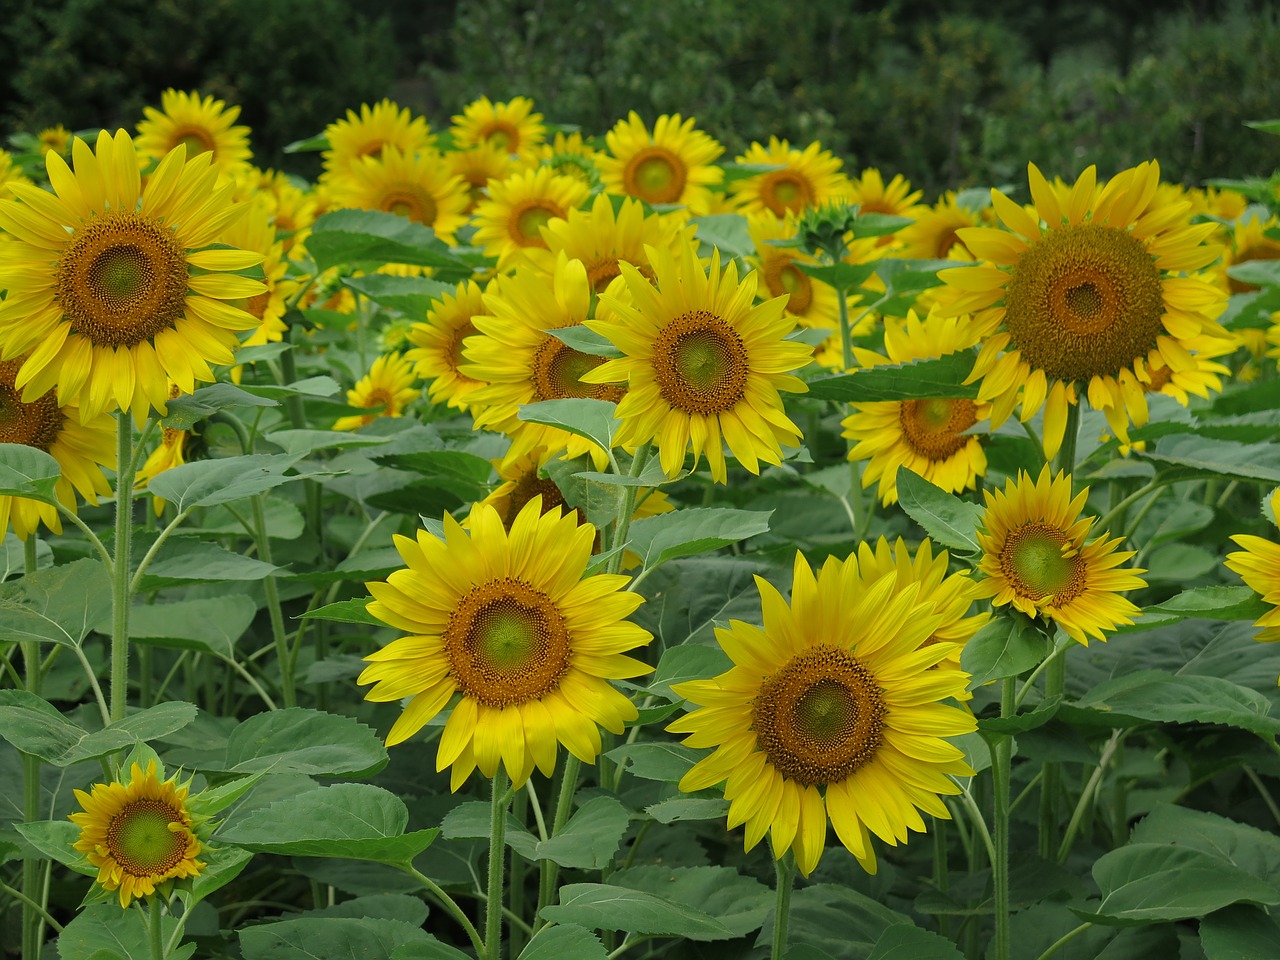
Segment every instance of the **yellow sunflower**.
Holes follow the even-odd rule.
[[[391,146],[409,158],[422,151],[434,150],[436,139],[424,117],[416,116],[407,108],[403,108],[389,99],[385,98],[374,105],[362,104],[358,113],[348,108],[345,116],[326,126],[324,133],[329,146],[323,153],[324,181],[345,174],[363,157],[379,157],[384,147]]]
[[[828,817],[840,842],[873,874],[877,858],[869,834],[892,846],[907,841],[910,831],[926,831],[919,810],[944,820],[950,816],[939,796],[961,792],[951,777],[973,775],[961,749],[945,739],[974,731],[976,724],[971,712],[941,701],[963,696],[968,675],[945,662],[955,652],[952,643],[926,643],[942,619],[932,604],[920,602],[916,584],[901,587],[890,573],[863,590],[856,561],[828,558],[816,575],[797,552],[790,605],[765,579],[756,578],[762,601],[763,628],[733,619],[715,635],[735,666],[715,678],[674,684],[675,691],[700,708],[668,725],[668,731],[685,734],[687,747],[716,749],[693,766],[680,782],[680,790],[697,791],[724,782],[730,828],[746,824],[745,846],[749,851],[769,832],[775,858],[792,849],[801,872],[807,876],[817,865],[826,844]]]
[[[555,219],[563,219],[587,198],[589,188],[577,179],[557,175],[550,167],[537,167],[514,175],[500,182],[490,183],[488,191],[489,199],[478,203],[475,214],[476,231],[473,239],[474,245],[482,245],[486,254],[497,258],[500,270],[506,268],[526,249],[548,247],[540,229]]]
[[[1223,254],[1220,272],[1229,293],[1235,294],[1259,291],[1258,286],[1227,276],[1226,271],[1228,267],[1251,261],[1280,259],[1280,243],[1267,234],[1280,228],[1280,218],[1273,216],[1264,222],[1256,216],[1251,215],[1233,222]]]
[[[14,381],[24,360],[18,358],[0,363],[0,442],[31,446],[50,454],[60,465],[62,471],[54,491],[59,502],[74,513],[77,507],[77,494],[96,506],[99,497],[110,494],[110,486],[101,468],[116,469],[116,428],[110,416],[101,414],[83,423],[75,406],[60,406],[53,391],[27,402],[23,401]],[[8,526],[22,540],[28,539],[42,523],[56,534],[62,532],[60,517],[54,506],[25,498],[0,496],[0,537]]]
[[[31,180],[24,175],[20,167],[14,163],[11,154],[4,150],[0,149],[0,200],[12,199],[16,195],[13,189],[14,185],[31,185]]]
[[[985,340],[968,382],[981,379],[979,398],[993,403],[992,427],[1001,425],[1021,397],[1020,418],[1025,422],[1044,406],[1044,453],[1053,458],[1062,443],[1069,405],[1077,403],[1076,384],[1085,384],[1090,405],[1103,411],[1113,432],[1126,442],[1128,424],[1145,424],[1149,413],[1142,385],[1151,381],[1153,371],[1167,366],[1177,373],[1196,365],[1188,346],[1199,337],[1221,338],[1227,335],[1214,319],[1225,307],[1225,297],[1206,281],[1181,273],[1201,269],[1217,258],[1219,251],[1201,242],[1215,230],[1214,223],[1187,226],[1185,200],[1163,208],[1153,202],[1159,178],[1158,166],[1152,161],[1122,172],[1097,191],[1093,166],[1080,175],[1064,204],[1034,165],[1028,165],[1035,215],[993,189],[993,206],[1008,229],[962,228],[957,235],[984,264],[941,271],[938,276],[961,293],[947,310],[954,313],[972,312]]]
[[[542,122],[542,114],[533,112],[533,101],[520,95],[507,102],[491,102],[486,95],[464,106],[462,114],[453,116],[452,134],[454,143],[461,148],[488,141],[514,155],[532,155],[544,140],[546,129]]]
[[[113,137],[102,130],[95,151],[79,138],[73,143],[74,173],[56,152],[45,157],[53,194],[34,187],[15,187],[19,200],[0,201],[0,227],[14,236],[0,265],[0,288],[8,288],[7,298],[0,306],[0,333],[4,360],[28,353],[16,381],[28,402],[56,387],[59,404],[78,403],[80,416],[86,422],[116,406],[142,419],[150,408],[165,411],[170,380],[191,393],[196,381],[214,380],[209,364],[232,364],[238,332],[256,327],[257,318],[228,302],[258,296],[264,284],[230,273],[260,264],[262,255],[237,249],[207,249],[245,209],[230,199],[231,184],[215,188],[218,173],[205,154],[186,161],[183,146],[166,155],[142,188],[134,144],[122,129]]]
[[[367,375],[361,378],[352,389],[347,391],[347,402],[349,406],[369,409],[375,411],[368,414],[343,417],[334,423],[333,430],[353,430],[370,423],[377,417],[402,417],[405,408],[419,396],[420,391],[413,386],[415,380],[414,363],[400,353],[392,353],[375,358]]]
[[[148,897],[168,881],[197,877],[207,864],[198,859],[204,847],[197,833],[204,818],[192,814],[188,799],[189,784],[178,784],[176,776],[162,781],[158,778],[154,759],[144,768],[132,763],[129,782],[95,783],[89,793],[77,789],[74,793],[83,810],[70,814],[69,819],[80,828],[80,835],[73,845],[99,872],[96,882],[106,891],[117,891],[121,908],[127,908],[133,900]]]
[[[597,160],[602,154],[584,140],[581,134],[557,132],[550,143],[543,143],[534,154],[540,165],[550,167],[559,175],[566,176],[580,180],[590,188],[594,188],[599,184],[600,176]]]
[[[242,346],[252,346],[281,341],[288,328],[283,319],[287,311],[287,300],[299,289],[299,282],[287,278],[288,266],[284,253],[284,244],[277,239],[277,230],[271,223],[270,202],[256,193],[248,204],[248,212],[224,232],[222,239],[224,243],[262,255],[265,290],[243,302],[244,309],[258,320],[257,328],[242,342]],[[241,367],[237,365],[232,371],[232,380],[240,382]]]
[[[895,252],[897,256],[913,259],[943,259],[974,260],[973,255],[959,238],[957,231],[967,228],[980,226],[980,220],[975,212],[959,204],[954,191],[948,191],[934,206],[918,209],[915,222],[898,232],[901,247]]]
[[[623,590],[629,578],[605,573],[583,578],[596,530],[555,509],[543,514],[538,496],[521,510],[507,531],[493,506],[475,504],[469,513],[469,533],[445,513],[443,541],[422,530],[415,540],[397,535],[394,542],[408,568],[393,572],[385,582],[369,582],[369,613],[408,634],[369,656],[358,683],[377,683],[365,696],[373,702],[411,698],[386,737],[389,746],[405,741],[454,700],[437,749],[437,771],[451,766],[451,788],[456,791],[475,768],[492,778],[501,762],[518,789],[536,768],[551,777],[560,743],[583,762],[593,763],[601,748],[598,725],[618,735],[638,715],[634,704],[607,681],[641,676],[652,668],[623,654],[650,642],[651,634],[626,620],[644,600],[636,593]]]
[[[1240,575],[1246,585],[1259,594],[1264,602],[1272,605],[1273,609],[1264,614],[1254,624],[1263,629],[1256,635],[1255,640],[1270,642],[1280,640],[1280,545],[1256,536],[1235,533],[1231,538],[1242,550],[1227,555],[1224,564],[1227,568]],[[1270,505],[1274,522],[1280,527],[1280,487],[1270,495]]]
[[[208,152],[211,156],[213,166],[224,173],[231,173],[247,164],[252,155],[249,146],[247,126],[234,124],[240,113],[240,106],[230,106],[210,95],[203,97],[197,92],[186,93],[169,88],[161,94],[161,110],[149,106],[144,108],[145,119],[137,124],[137,151],[143,157],[159,161],[179,145],[185,145],[189,158]]]
[[[849,460],[869,460],[861,479],[864,488],[879,480],[878,493],[885,506],[897,502],[896,478],[902,465],[951,494],[976,488],[977,478],[985,474],[987,462],[980,436],[969,431],[990,415],[990,404],[963,398],[930,398],[922,399],[853,403],[853,412],[842,420],[843,436],[857,442],[848,453]],[[855,348],[855,354],[863,367],[909,362],[914,360],[939,357],[966,349],[976,342],[975,333],[967,322],[930,313],[923,322],[911,310],[904,324],[885,323],[885,356]]]
[[[768,212],[779,218],[834,201],[849,201],[852,189],[849,179],[840,171],[844,162],[816,142],[809,144],[803,151],[791,146],[787,140],[771,136],[767,147],[755,142],[734,162],[738,164],[775,166],[779,168],[733,181],[729,187],[731,197],[738,209],[746,215]]]
[[[547,331],[583,324],[589,315],[591,292],[584,265],[561,255],[550,283],[537,271],[521,270],[512,276],[499,276],[483,296],[490,315],[473,317],[473,323],[482,335],[468,338],[463,352],[467,362],[460,367],[462,374],[485,383],[468,395],[476,427],[506,433],[513,439],[504,459],[508,463],[540,447],[574,458],[590,452],[598,467],[607,463],[607,453],[585,438],[554,427],[519,420],[519,405],[566,398],[588,398],[615,402],[623,397],[624,387],[585,380],[585,375],[604,362],[602,357],[578,351]]]
[[[491,181],[502,181],[518,173],[521,168],[520,160],[495,143],[484,141],[466,149],[448,151],[444,155],[445,161],[451,173],[460,177],[468,185],[469,201],[467,212],[472,213],[487,196],[486,189]]]
[[[438,237],[450,244],[457,229],[465,224],[469,197],[466,182],[450,172],[442,156],[432,150],[409,155],[388,144],[379,154],[355,158],[347,171],[335,175],[329,184],[335,205],[394,213],[432,228]]]
[[[1089,492],[1086,487],[1073,499],[1071,495],[1071,476],[1060,472],[1052,478],[1047,463],[1035,481],[1025,472],[1009,479],[1003,491],[984,491],[986,506],[977,539],[983,551],[978,571],[986,577],[978,582],[978,596],[991,599],[995,606],[1010,604],[1029,617],[1042,616],[1055,622],[1069,637],[1087,646],[1089,635],[1105,641],[1104,632],[1134,621],[1130,618],[1141,611],[1119,593],[1146,586],[1139,568],[1115,569],[1134,556],[1134,552],[1116,552],[1124,538],[1109,539],[1105,533],[1091,542],[1085,542],[1095,517],[1080,517]]]
[[[695,128],[695,118],[682,119],[680,114],[659,116],[651,133],[636,111],[631,111],[627,119],[620,121],[606,134],[607,154],[599,158],[598,163],[606,191],[634,196],[652,205],[684,205],[693,216],[709,213],[712,202],[710,187],[723,181],[723,169],[714,165],[724,148],[706,133]]]
[[[783,245],[797,236],[797,222],[791,218],[778,218],[768,214],[748,217],[748,229],[756,253],[747,260],[760,274],[763,289],[758,292],[761,297],[786,297],[786,312],[804,326],[835,331],[839,330],[839,299],[834,288],[815,279],[800,269],[799,265],[818,265],[819,260],[798,247]]]
[[[685,244],[678,253],[648,248],[657,288],[630,263],[621,266],[630,301],[603,294],[600,300],[617,312],[616,318],[591,320],[585,325],[609,339],[625,357],[608,361],[582,377],[586,383],[628,383],[627,394],[618,405],[618,443],[628,449],[655,440],[663,469],[672,477],[683,467],[687,452],[692,446],[695,467],[704,454],[714,481],[725,482],[727,475],[722,443],[751,473],[759,473],[759,460],[780,465],[783,444],[798,445],[802,431],[787,417],[779,391],[807,392],[807,385],[792,373],[811,361],[812,347],[784,339],[795,327],[795,320],[785,314],[785,298],[778,297],[754,305],[758,274],[751,272],[740,283],[734,261],[721,271],[719,250],[713,252],[709,272],[701,267],[694,244]]]
[[[65,155],[72,139],[72,134],[61,123],[52,127],[41,130],[37,136],[42,157],[50,151]]]
[[[896,175],[886,184],[880,171],[875,168],[865,168],[860,176],[851,180],[852,202],[858,205],[860,214],[879,214],[915,218],[927,208],[918,203],[923,192],[919,190],[912,190],[910,182],[901,175]],[[889,234],[876,238],[877,246],[885,246],[893,243],[898,234]]]
[[[405,359],[414,363],[417,377],[429,381],[428,396],[432,403],[446,403],[451,407],[467,410],[470,404],[469,395],[484,383],[461,372],[461,366],[465,361],[463,350],[467,339],[479,333],[473,322],[474,316],[487,314],[481,286],[472,279],[458,284],[453,294],[444,293],[427,312],[425,321],[412,324],[406,337],[414,347],[406,352]]]

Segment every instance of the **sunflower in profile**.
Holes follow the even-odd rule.
[[[210,365],[232,364],[238,332],[256,327],[258,319],[230,302],[261,295],[264,284],[232,273],[261,263],[261,254],[237,249],[208,249],[245,209],[231,200],[232,184],[217,187],[218,173],[205,153],[186,161],[184,146],[166,155],[142,188],[134,144],[122,129],[113,136],[102,130],[94,150],[79,138],[73,143],[74,173],[56,152],[45,157],[53,193],[33,187],[16,186],[17,200],[0,201],[0,227],[13,235],[0,268],[0,287],[9,291],[0,308],[0,336],[5,360],[28,354],[15,381],[28,402],[56,387],[59,405],[76,404],[84,423],[118,406],[141,420],[152,409],[165,412],[170,380],[189,394],[197,381],[213,381]]]
[[[413,386],[415,380],[414,363],[398,352],[376,357],[368,373],[357,382],[352,390],[347,391],[348,406],[369,409],[371,413],[340,418],[333,426],[333,430],[353,430],[370,423],[377,417],[401,417],[407,406],[419,397],[420,391]]]
[[[24,175],[20,167],[14,163],[11,154],[4,150],[0,149],[0,200],[11,199],[16,195],[13,189],[14,185],[31,185],[31,180]]]
[[[815,141],[802,150],[791,146],[788,140],[771,137],[767,147],[755,141],[734,163],[741,165],[766,165],[778,168],[736,180],[729,185],[731,197],[739,210],[749,216],[767,211],[780,218],[837,200],[849,201],[852,189],[847,177],[841,171],[843,162]]]
[[[1186,225],[1187,201],[1157,206],[1158,165],[1149,161],[1119,174],[1098,191],[1092,165],[1076,181],[1065,204],[1034,165],[1028,165],[1035,214],[993,189],[993,206],[1008,230],[981,227],[958,230],[958,236],[984,264],[941,271],[938,277],[959,292],[947,312],[971,313],[985,339],[968,382],[981,379],[979,399],[993,403],[992,426],[998,428],[1021,398],[1020,420],[1026,421],[1044,407],[1043,451],[1050,459],[1061,446],[1069,406],[1077,402],[1077,384],[1085,389],[1091,406],[1104,412],[1113,433],[1126,442],[1128,424],[1145,424],[1149,414],[1142,384],[1151,382],[1154,371],[1167,367],[1177,374],[1196,365],[1189,347],[1198,337],[1223,338],[1227,335],[1214,319],[1225,306],[1225,297],[1205,280],[1181,274],[1203,268],[1219,257],[1219,250],[1202,242],[1215,230],[1216,224]]]
[[[186,463],[186,447],[192,435],[191,431],[168,427],[162,427],[160,441],[137,471],[135,478],[135,489],[145,489],[151,480],[168,470]],[[156,517],[162,516],[167,502],[164,498],[152,495],[152,506]],[[172,392],[177,396],[176,387]]]
[[[264,291],[243,302],[244,309],[258,320],[258,327],[242,342],[241,346],[256,346],[281,341],[288,329],[284,319],[287,309],[287,300],[300,288],[298,282],[287,277],[288,268],[283,241],[277,240],[277,229],[272,225],[269,200],[255,193],[248,202],[248,212],[224,232],[222,242],[262,255],[262,265],[265,287]],[[242,369],[238,364],[232,371],[232,381],[239,383]]]
[[[975,488],[978,477],[986,473],[987,461],[980,436],[970,431],[990,414],[990,404],[963,398],[928,398],[906,400],[853,403],[853,412],[842,421],[843,437],[857,441],[848,454],[849,460],[869,460],[862,477],[863,488],[879,480],[878,493],[885,506],[897,502],[897,470],[904,466],[951,494]],[[941,317],[932,311],[923,322],[911,310],[903,324],[885,322],[885,356],[855,348],[855,355],[863,367],[897,364],[955,353],[975,345],[975,333],[963,319]]]
[[[489,199],[478,203],[475,213],[476,230],[473,241],[477,245],[482,245],[486,254],[497,258],[499,269],[509,267],[517,256],[527,249],[546,249],[547,243],[540,230],[554,219],[563,219],[587,198],[589,188],[579,180],[558,175],[549,167],[538,167],[489,185]]]
[[[801,269],[801,265],[819,265],[818,259],[800,248],[789,244],[797,235],[797,222],[792,218],[778,218],[766,213],[748,217],[748,230],[756,253],[747,260],[761,276],[762,287],[758,294],[763,297],[786,297],[786,312],[804,327],[839,330],[839,303],[835,288],[815,279]]]
[[[392,146],[405,156],[414,157],[418,152],[435,150],[436,139],[424,117],[416,116],[407,108],[403,108],[389,99],[385,98],[374,105],[362,104],[358,113],[348,108],[345,116],[326,126],[324,133],[329,145],[323,153],[324,172],[321,178],[327,181],[347,173],[361,157],[379,157],[384,147]]]
[[[430,151],[409,155],[388,144],[377,156],[357,157],[344,175],[335,175],[329,185],[336,206],[383,211],[399,215],[432,228],[437,237],[452,244],[455,231],[465,224],[469,196],[465,182],[450,172],[441,155]]]
[[[949,642],[926,643],[943,619],[931,603],[922,603],[917,585],[899,586],[895,574],[887,574],[863,590],[857,562],[829,557],[816,574],[797,552],[790,605],[765,579],[756,578],[762,601],[762,628],[733,619],[715,635],[735,666],[716,678],[673,684],[674,691],[699,708],[670,724],[668,730],[686,735],[685,746],[716,749],[686,772],[679,789],[692,792],[723,783],[730,829],[745,823],[745,847],[749,851],[769,832],[775,858],[792,849],[801,872],[807,876],[815,869],[826,845],[828,819],[840,841],[869,873],[877,869],[871,833],[889,846],[908,841],[909,831],[925,832],[921,811],[946,820],[950,816],[939,796],[961,792],[951,777],[973,775],[961,749],[946,740],[975,730],[972,713],[942,701],[963,696],[968,675],[945,663],[956,649]]]
[[[451,130],[454,143],[460,147],[468,147],[483,142],[489,142],[514,155],[532,155],[543,142],[546,132],[542,114],[533,111],[534,103],[528,97],[518,96],[507,102],[491,102],[486,95],[464,106],[462,114],[453,116]]]
[[[99,873],[95,882],[105,891],[118,893],[120,907],[127,908],[133,900],[145,898],[175,880],[198,877],[207,864],[199,858],[204,848],[201,837],[206,818],[193,812],[188,795],[189,784],[179,784],[176,777],[161,780],[162,767],[158,776],[154,759],[144,768],[134,762],[127,782],[94,783],[89,793],[77,789],[74,793],[82,808],[68,817],[81,831],[73,845]]]
[[[1255,621],[1256,626],[1263,628],[1256,636],[1256,640],[1270,642],[1280,640],[1280,545],[1257,536],[1236,533],[1230,537],[1242,550],[1227,555],[1224,564],[1227,568],[1240,575],[1246,585],[1256,592],[1264,602],[1272,605],[1272,609]],[[1273,521],[1280,527],[1280,487],[1270,494],[1270,505]]]
[[[137,153],[158,162],[179,145],[185,145],[189,159],[205,152],[209,153],[214,167],[224,173],[230,174],[245,166],[252,156],[248,142],[249,127],[234,124],[240,113],[240,106],[229,106],[210,95],[202,97],[198,92],[185,93],[171,88],[162,93],[160,111],[150,106],[144,108],[145,119],[137,123]]]
[[[1070,638],[1087,645],[1089,636],[1105,640],[1104,632],[1131,621],[1141,610],[1119,594],[1147,585],[1138,575],[1147,571],[1136,568],[1116,569],[1135,554],[1117,550],[1124,538],[1108,539],[1107,535],[1085,542],[1095,518],[1081,516],[1089,488],[1071,498],[1071,475],[1051,475],[1047,464],[1035,481],[1025,471],[1007,481],[1004,491],[984,491],[986,506],[977,538],[982,550],[978,596],[991,599],[995,606],[1009,605],[1032,618],[1041,616],[1056,623]]]
[[[412,347],[405,354],[405,360],[415,363],[415,373],[418,378],[429,381],[428,397],[432,403],[446,403],[451,407],[466,410],[470,404],[469,395],[484,383],[460,372],[465,359],[463,352],[467,339],[478,334],[472,318],[488,314],[481,286],[472,279],[458,284],[453,294],[443,293],[427,312],[425,321],[413,323],[406,336]]]
[[[410,738],[457,696],[440,738],[436,770],[451,767],[451,789],[457,790],[477,766],[483,776],[494,777],[501,762],[518,789],[536,768],[551,777],[560,743],[583,762],[593,763],[601,749],[600,726],[618,735],[638,715],[635,705],[607,681],[641,676],[652,668],[624,654],[651,641],[650,633],[626,620],[644,600],[637,593],[625,591],[627,576],[602,574],[584,577],[596,529],[557,509],[544,513],[536,496],[517,514],[508,531],[493,506],[473,504],[466,531],[452,516],[444,514],[444,540],[419,530],[416,540],[396,535],[395,544],[407,567],[392,573],[385,582],[368,582],[370,614],[407,634],[365,658],[369,663],[357,681],[376,684],[365,696],[370,701],[410,700],[386,737],[389,746]]]
[[[708,272],[701,267],[694,244],[685,244],[678,253],[648,248],[657,288],[631,264],[621,264],[630,301],[603,294],[600,300],[616,312],[616,318],[591,320],[585,325],[609,339],[625,356],[607,362],[583,377],[589,383],[628,383],[627,394],[618,405],[618,444],[630,449],[653,440],[657,444],[663,469],[672,477],[684,466],[687,451],[692,448],[695,467],[704,454],[714,481],[727,481],[723,444],[748,471],[759,473],[759,461],[780,464],[783,444],[798,445],[802,431],[787,417],[779,391],[807,392],[807,385],[792,373],[811,361],[812,347],[785,338],[795,328],[795,320],[785,314],[785,298],[778,297],[754,305],[758,276],[752,271],[740,283],[734,261],[721,271],[719,250],[714,251]]]
[[[444,158],[449,171],[462,179],[468,185],[469,203],[466,213],[473,213],[481,202],[488,196],[486,189],[491,181],[502,181],[519,173],[523,166],[519,158],[512,155],[496,144],[485,140],[478,144],[459,150],[452,150],[445,153]]]
[[[597,160],[606,192],[630,195],[653,205],[684,205],[693,216],[709,212],[712,202],[710,187],[723,182],[723,169],[714,165],[724,148],[706,133],[695,128],[695,118],[682,119],[680,114],[658,116],[651,134],[645,123],[635,111],[631,111],[627,119],[619,121],[606,135],[608,153]]]

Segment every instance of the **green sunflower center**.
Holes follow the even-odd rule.
[[[569,666],[570,646],[565,619],[553,599],[522,580],[504,576],[475,586],[459,600],[442,636],[453,674],[463,693],[486,705],[498,708],[545,696],[556,689]]]
[[[202,128],[187,126],[176,130],[172,141],[175,146],[181,144],[187,148],[187,157],[191,158],[201,153],[213,151],[215,147],[215,141],[210,132]]]
[[[1003,574],[1019,595],[1036,602],[1052,595],[1054,606],[1061,606],[1079,594],[1085,587],[1085,561],[1077,550],[1068,546],[1068,539],[1059,528],[1042,522],[1030,521],[1009,533],[1001,550],[1000,561]]]
[[[1124,229],[1085,223],[1051,231],[1044,238],[1033,243],[1014,266],[1006,288],[1006,324],[1012,343],[1030,366],[1060,381],[1086,381],[1095,376],[1113,376],[1150,352],[1163,330],[1164,302],[1160,271],[1144,245]]]
[[[660,393],[671,407],[692,415],[710,416],[732,409],[744,396],[749,370],[747,351],[739,333],[720,317],[705,310],[694,310],[670,320],[658,334],[654,344],[653,366]]]
[[[653,204],[678,202],[683,193],[687,178],[686,166],[682,160],[668,149],[652,146],[638,151],[627,163],[623,173],[624,192]]]
[[[156,220],[131,211],[110,211],[95,215],[71,235],[57,267],[55,282],[56,299],[73,332],[86,336],[95,346],[129,347],[155,337],[161,331],[171,328],[183,314],[187,292],[187,265],[185,251],[173,233]]]
[[[766,174],[761,184],[760,193],[761,202],[772,212],[779,217],[785,216],[788,212],[797,212],[813,204],[813,192],[808,180],[793,171],[783,170]]]
[[[819,646],[792,659],[763,681],[752,706],[753,726],[759,747],[782,776],[807,786],[840,782],[873,759],[881,744],[886,708],[877,679],[851,652],[837,647]]]
[[[552,336],[548,336],[535,352],[533,360],[532,382],[536,400],[575,398],[589,398],[617,402],[623,396],[624,388],[617,384],[595,384],[582,382],[580,378],[604,362],[604,358],[578,351]]]
[[[20,392],[14,386],[17,374],[24,361],[20,358],[0,363],[0,443],[13,443],[26,445],[49,451],[62,429],[65,417],[56,399],[55,391],[50,391],[29,404],[22,402]]]
[[[125,872],[137,877],[154,877],[163,875],[178,865],[185,856],[189,833],[184,827],[172,831],[170,824],[182,824],[181,813],[160,800],[142,799],[128,802],[111,821],[106,832],[106,845],[109,853]]]
[[[972,438],[963,433],[977,422],[975,404],[969,399],[927,399],[901,401],[899,418],[904,440],[916,453],[932,461],[946,460],[964,448]]]
[[[510,219],[510,239],[521,247],[537,247],[546,248],[547,244],[541,235],[540,228],[555,218],[563,218],[566,212],[558,205],[549,200],[544,199],[527,202],[514,210]]]

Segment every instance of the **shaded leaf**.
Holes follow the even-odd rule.
[[[16,581],[0,584],[0,635],[9,640],[30,640],[77,645],[110,614],[112,606],[110,580],[101,562],[90,558],[83,558],[69,563],[37,570]]]
[[[640,556],[646,568],[652,568],[668,561],[715,550],[768,531],[772,511],[753,511],[728,508],[686,508],[681,510],[637,520],[630,527],[629,549]]]
[[[605,960],[607,954],[597,935],[583,927],[572,924],[560,924],[541,928],[520,953],[518,960]]]
[[[23,497],[51,504],[56,504],[56,487],[61,474],[61,466],[53,456],[43,450],[24,444],[0,443],[0,495]]]
[[[340,209],[326,213],[315,222],[307,242],[307,250],[321,272],[337,265],[368,263],[395,263],[434,267],[459,267],[464,265],[445,243],[428,227],[402,216],[381,211]]]
[[[229,737],[224,764],[220,768],[231,772],[246,773],[269,771],[276,773],[298,773],[316,776],[366,776],[382,768],[388,760],[385,747],[372,728],[351,718],[327,712],[296,707],[258,714],[240,723]]]
[[[435,938],[418,927],[401,921],[375,918],[312,917],[303,919],[292,919],[246,927],[238,931],[240,947],[245,960],[350,960],[391,957],[398,947],[415,948],[420,944],[433,942]],[[412,957],[428,957],[433,955],[407,952],[395,956]]]
[[[809,382],[810,393],[814,398],[844,402],[872,402],[930,398],[973,399],[977,397],[978,383],[964,384],[972,369],[976,354],[973,349],[935,358],[894,365],[881,365],[851,373],[816,377]]]
[[[283,476],[285,472],[301,459],[302,453],[271,455],[252,455],[194,461],[170,468],[151,480],[148,487],[151,493],[173,503],[179,511],[198,506],[207,506],[239,500],[300,478]]]
[[[610,884],[578,883],[561,887],[559,903],[542,908],[540,916],[558,923],[572,923],[591,929],[624,930],[642,935],[683,937],[697,941],[731,940],[735,934],[722,923],[700,911],[659,896]]]
[[[612,448],[613,438],[620,423],[615,417],[616,405],[606,401],[584,398],[568,398],[520,405],[518,412],[519,419],[526,422],[555,427],[589,439],[606,451]]]

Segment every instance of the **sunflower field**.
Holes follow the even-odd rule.
[[[1068,182],[1029,162],[1010,183],[925,195],[894,170],[851,169],[830,149],[773,136],[734,155],[693,116],[628,114],[605,132],[549,123],[528,97],[468,102],[445,128],[390,100],[360,104],[288,150],[323,165],[315,180],[257,166],[236,104],[172,88],[129,129],[48,130],[17,136],[0,156],[0,654],[0,955],[27,960],[734,960],[1231,960],[1280,958],[1280,649],[1280,502],[1280,176],[1190,187],[1162,179],[1158,158],[1108,172],[1084,162]]]

